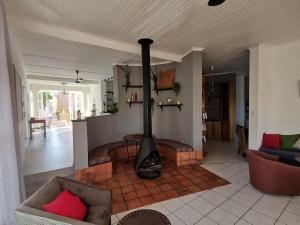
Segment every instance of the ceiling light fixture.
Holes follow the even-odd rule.
[[[220,5],[226,1],[224,0],[209,0],[208,2],[208,6],[216,6]]]
[[[77,77],[76,78],[75,83],[81,83],[84,79],[80,77],[79,76],[79,70],[76,70]]]

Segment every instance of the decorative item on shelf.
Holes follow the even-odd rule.
[[[131,102],[134,102],[134,96],[132,92],[130,99],[131,99]]]
[[[178,95],[180,91],[181,87],[180,83],[176,82],[175,81],[173,89],[176,95]]]
[[[180,105],[181,103],[181,101],[179,100],[177,100],[177,105]]]
[[[162,101],[158,101],[158,104],[159,106],[163,104]]]
[[[130,85],[130,81],[131,69],[127,63],[125,66],[122,66],[118,65],[117,67],[121,69],[121,71],[122,69],[125,75],[126,82],[126,86],[129,87]]]
[[[134,99],[134,101],[138,102],[136,101],[138,101],[137,92],[135,92]]]
[[[81,111],[79,110],[77,110],[77,120],[81,120]]]
[[[158,88],[158,80],[159,74],[156,67],[155,66],[155,70],[154,72],[151,68],[151,74],[152,72],[151,80],[152,78],[154,90],[157,90]]]
[[[167,102],[168,100],[168,104],[172,104],[173,103],[173,99],[172,98],[168,98]]]
[[[128,98],[127,101],[129,104],[131,102],[131,98]]]
[[[92,115],[91,113],[91,116],[96,116],[96,104],[94,102],[93,107],[91,111]]]

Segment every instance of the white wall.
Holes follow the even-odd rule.
[[[250,50],[250,119],[249,124],[250,132],[249,143],[251,148],[258,148],[261,143],[261,139],[263,132],[289,134],[300,133],[300,97],[299,95],[300,65],[299,61],[300,57],[300,41],[274,46],[260,45],[251,49]]]
[[[0,0],[0,81],[0,140],[0,190],[0,224],[14,224],[13,217],[13,211],[20,202],[19,179],[17,160],[17,153],[15,136],[13,118],[12,104],[10,90],[10,83],[9,79],[12,66],[10,55],[8,40],[8,35],[6,27],[6,19],[4,14],[2,1]]]

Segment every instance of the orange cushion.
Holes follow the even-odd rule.
[[[170,69],[164,72],[162,72],[160,71],[159,79],[159,83],[158,88],[172,88],[174,86],[175,74],[176,70],[174,69]]]

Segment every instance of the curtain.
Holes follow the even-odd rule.
[[[9,71],[9,51],[7,26],[3,6],[2,0],[0,0],[0,225],[14,225],[13,211],[18,205],[20,201],[19,179],[17,163],[16,146],[14,130],[13,117],[12,105],[10,91],[9,75],[11,71]]]

